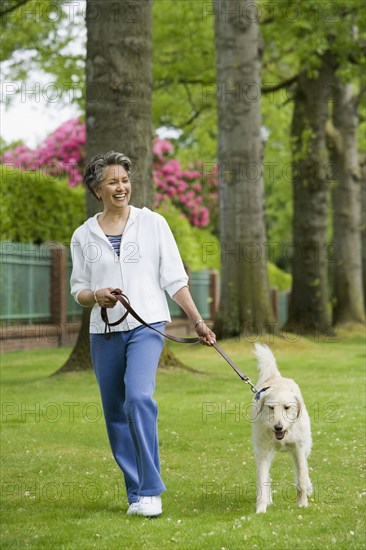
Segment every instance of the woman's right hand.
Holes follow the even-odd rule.
[[[95,297],[98,305],[101,307],[108,308],[114,308],[117,302],[117,298],[112,294],[110,293],[115,289],[111,287],[107,288],[97,289],[94,294]]]

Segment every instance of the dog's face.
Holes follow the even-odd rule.
[[[253,422],[259,422],[273,433],[273,437],[277,440],[281,440],[285,438],[287,434],[292,427],[299,419],[301,412],[301,406],[299,398],[292,392],[284,388],[280,388],[272,387],[261,394],[259,400],[253,403]]]

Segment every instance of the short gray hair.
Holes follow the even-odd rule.
[[[84,183],[90,192],[97,198],[96,190],[100,188],[104,175],[104,171],[107,166],[116,165],[121,165],[125,170],[130,179],[132,164],[130,159],[122,153],[110,151],[103,154],[99,154],[93,157],[86,166],[84,177]]]

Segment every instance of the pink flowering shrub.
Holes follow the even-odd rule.
[[[68,177],[70,186],[75,186],[82,182],[83,177],[82,174],[85,161],[85,145],[86,137],[85,124],[78,118],[74,118],[64,123],[48,136],[42,144],[37,149],[31,150],[27,146],[23,145],[17,147],[12,151],[6,151],[1,160],[5,163],[24,170],[38,170],[51,176],[62,177]]]
[[[155,201],[155,207],[159,207],[167,198],[180,210],[193,226],[206,227],[210,222],[210,213],[217,213],[217,164],[196,163],[187,169],[183,169],[179,160],[168,157],[173,152],[173,145],[168,141],[156,138],[153,147],[153,180],[156,188]]]
[[[217,206],[217,166],[213,163],[206,164],[202,162],[193,164],[186,169],[182,168],[180,161],[171,157],[174,148],[171,142],[156,137],[153,146],[153,181],[156,189],[154,206],[158,207],[168,198],[193,225],[197,227],[216,226]],[[38,148],[33,150],[24,145],[18,146],[14,150],[5,152],[0,160],[5,163],[24,170],[38,170],[47,175],[59,177],[67,177],[70,186],[74,187],[82,182],[85,162],[85,152],[86,134],[85,123],[78,118],[74,118],[64,123],[48,136]]]

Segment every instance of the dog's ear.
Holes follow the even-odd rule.
[[[299,418],[300,418],[302,411],[303,406],[303,402],[301,398],[299,396],[295,396],[295,398],[297,406],[297,413],[296,417]]]
[[[264,403],[264,398],[261,394],[258,399],[256,397],[254,400],[252,404],[253,409],[253,413],[255,410],[255,418],[257,419],[259,415],[262,411]]]
[[[266,396],[262,395],[257,403],[258,403],[258,412],[260,413],[262,412],[265,400],[265,397]]]
[[[259,413],[262,412],[264,405],[266,401],[267,395],[267,393],[266,392],[261,394],[259,400],[257,401],[258,405],[258,411]]]

